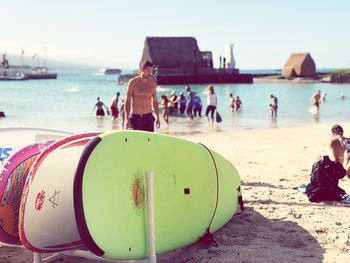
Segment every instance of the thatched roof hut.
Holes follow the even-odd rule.
[[[202,69],[212,68],[212,56],[210,51],[203,52],[199,50],[196,39],[192,37],[146,37],[141,60],[142,61],[148,60],[158,67],[158,73],[194,73],[199,71]]]
[[[292,53],[283,68],[283,73],[281,74],[285,77],[315,77],[316,75],[316,66],[314,61],[309,53]]]

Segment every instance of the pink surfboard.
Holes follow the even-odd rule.
[[[24,147],[22,148],[6,159],[0,169],[0,242],[14,245],[21,244],[19,237],[18,228],[19,210],[23,188],[31,167],[39,153],[42,151],[55,140],[50,140],[48,141],[38,142]]]

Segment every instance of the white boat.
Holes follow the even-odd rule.
[[[28,76],[21,73],[20,74],[12,75],[0,75],[0,81],[15,81],[28,80],[29,78]]]

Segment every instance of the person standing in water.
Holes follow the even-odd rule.
[[[122,127],[124,130],[125,126],[124,124],[125,120],[125,98],[122,98],[120,104],[120,113],[122,121]]]
[[[192,121],[193,117],[193,103],[194,95],[195,95],[193,91],[192,93],[190,86],[188,86],[184,89],[187,91],[188,95],[186,110],[186,112],[190,120],[191,119]]]
[[[242,103],[242,101],[241,101],[239,96],[237,96],[235,101],[236,111],[239,112],[241,111]]]
[[[164,120],[167,124],[168,126],[169,124],[169,114],[170,110],[168,106],[169,102],[169,98],[168,100],[167,96],[163,95],[161,97],[161,106],[163,107],[163,111],[162,115]]]
[[[101,117],[105,116],[105,113],[103,107],[105,108],[108,115],[109,115],[109,111],[105,104],[102,101],[101,102],[99,97],[97,97],[97,102],[96,102],[92,111],[94,111],[96,107],[97,111],[96,109],[96,115],[97,117]]]
[[[214,121],[214,113],[216,109],[217,105],[217,97],[215,93],[214,88],[212,85],[210,85],[204,90],[203,94],[207,95],[207,104],[206,115],[205,113],[208,123],[210,126],[209,113],[211,113],[211,124],[213,127]]]
[[[272,94],[270,94],[270,98],[272,99],[272,103],[270,105],[271,113],[271,117],[275,117],[276,119],[277,115],[278,103],[278,98]]]
[[[229,94],[230,97],[229,101],[229,105],[232,113],[233,111],[234,113],[235,105],[235,98],[232,93]]]
[[[318,113],[319,109],[321,100],[321,92],[319,89],[318,92],[313,95],[311,99],[312,104],[316,107]]]
[[[201,98],[197,95],[195,95],[193,99],[193,116],[196,117],[198,112],[198,116],[201,117],[202,117],[202,103]]]
[[[125,107],[125,129],[132,128],[136,130],[142,130],[152,132],[154,131],[154,123],[156,123],[156,127],[160,129],[159,108],[157,97],[157,85],[156,81],[152,79],[153,69],[153,65],[150,61],[145,61],[141,63],[140,72],[141,70],[141,74],[135,77],[130,80],[127,86],[126,92]],[[156,118],[152,115],[152,105],[155,114]]]
[[[183,115],[185,113],[187,101],[185,96],[184,96],[183,92],[181,92],[177,99],[178,102],[180,106],[179,107],[180,111],[180,115]]]
[[[118,118],[119,114],[118,103],[120,94],[118,91],[115,96],[113,98],[110,106],[110,110],[112,117],[114,120]]]

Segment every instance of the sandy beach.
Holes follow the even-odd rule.
[[[329,155],[328,143],[330,136],[331,123],[328,124],[315,124],[301,127],[283,128],[276,129],[221,132],[214,131],[192,135],[180,135],[184,138],[196,142],[200,142],[215,150],[232,162],[239,172],[242,180],[243,194],[245,205],[245,211],[231,219],[229,223],[214,234],[214,242],[210,245],[197,244],[164,254],[158,255],[158,262],[335,262],[350,262],[350,205],[346,206],[338,203],[310,203],[304,194],[295,189],[300,183],[308,183],[312,164],[321,155]],[[22,248],[0,247],[0,262],[7,263],[31,262],[32,257],[31,253]],[[98,262],[75,257],[68,257],[59,262]],[[350,179],[346,178],[340,182],[340,186],[350,194]],[[347,136],[350,131],[350,123],[345,124],[341,123]]]

